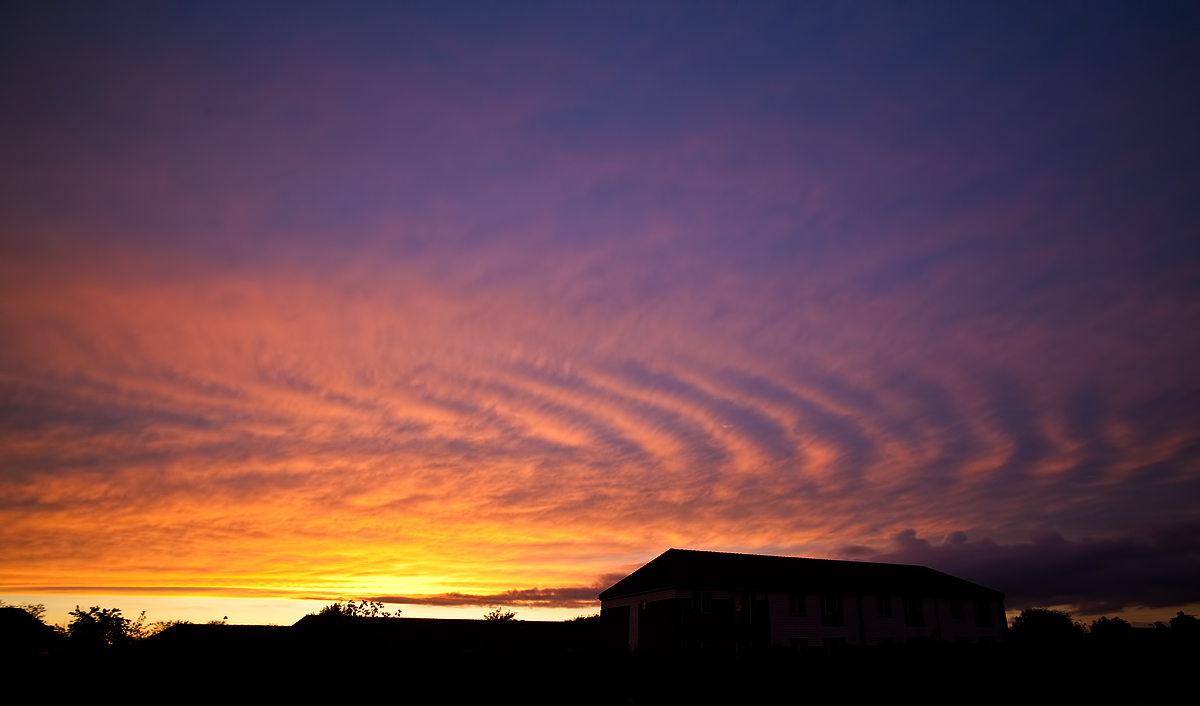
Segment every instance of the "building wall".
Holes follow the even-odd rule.
[[[919,597],[923,617],[923,625],[906,625],[904,596],[891,596],[891,617],[880,616],[877,594],[842,595],[842,625],[823,625],[820,594],[803,595],[804,615],[792,615],[791,594],[759,591],[740,592],[751,595],[754,613],[752,625],[739,627],[733,623],[734,590],[707,589],[712,606],[709,612],[698,614],[693,605],[697,591],[690,588],[674,588],[602,601],[602,611],[614,615],[616,609],[628,607],[628,648],[634,650],[652,645],[659,650],[673,648],[688,651],[700,642],[730,642],[735,652],[744,643],[764,643],[792,648],[798,640],[810,647],[820,647],[833,642],[852,646],[905,645],[938,638],[945,642],[974,644],[1002,641],[1005,627],[1002,601],[985,601],[991,626],[977,626],[974,599],[962,599],[962,617],[954,618],[951,598]],[[650,619],[652,615],[654,641],[641,635],[642,622]]]
[[[806,639],[809,646],[821,646],[827,638],[843,638],[847,645],[882,645],[889,638],[896,644],[905,644],[937,637],[946,642],[959,642],[964,640],[969,644],[978,644],[989,639],[995,642],[1002,642],[1004,625],[1001,602],[985,601],[992,625],[977,626],[974,600],[962,599],[962,618],[953,617],[951,599],[945,598],[919,597],[923,615],[923,626],[907,625],[903,596],[890,596],[891,616],[880,616],[877,594],[842,595],[843,626],[822,625],[819,595],[809,594],[804,596],[805,616],[792,615],[790,594],[771,593],[769,597],[771,614],[771,642],[775,645],[790,647],[795,639]]]
[[[606,610],[623,606],[629,606],[629,650],[637,650],[639,645],[639,607],[642,602],[652,602],[679,598],[682,592],[678,589],[665,589],[660,591],[650,592],[642,594],[602,601],[601,612]]]
[[[860,645],[860,625],[856,603],[853,596],[842,596],[843,620],[841,626],[823,625],[821,610],[821,598],[819,594],[805,594],[800,597],[804,604],[804,615],[793,615],[791,608],[791,594],[781,593],[770,593],[768,597],[771,617],[771,644],[789,647],[793,646],[793,640],[807,640],[809,646],[820,646],[829,638],[844,639],[848,645]]]

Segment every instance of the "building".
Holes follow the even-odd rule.
[[[738,654],[774,646],[831,650],[846,646],[914,645],[936,641],[963,644],[993,644],[1002,642],[1006,625],[1003,593],[921,566],[669,549],[599,595],[608,644],[648,653],[684,653],[709,652]]]

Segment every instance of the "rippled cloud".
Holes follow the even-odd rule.
[[[36,81],[3,73],[24,108],[2,118],[7,154],[0,278],[0,587],[173,586],[181,590],[379,597],[432,605],[582,605],[606,576],[633,568],[669,546],[911,560],[971,576],[1023,600],[1154,606],[1190,602],[1188,559],[1171,573],[1173,527],[1193,527],[1200,490],[1199,255],[1188,241],[1195,206],[1175,154],[1200,150],[1177,108],[1197,105],[1194,86],[1145,46],[1125,47],[1126,73],[1083,67],[1043,46],[1048,69],[995,65],[1013,26],[992,37],[978,15],[903,65],[909,73],[862,73],[851,58],[868,45],[881,61],[908,40],[877,19],[826,14],[705,16],[674,36],[668,11],[617,47],[607,41],[630,22],[619,11],[561,33],[564,16],[513,20],[485,32],[471,20],[414,10],[382,30],[345,17],[322,27],[295,19],[327,42],[301,52],[299,28],[259,47],[254,30],[181,23],[169,47],[120,26],[73,30],[81,48],[48,58]],[[1043,557],[1102,557],[1095,590],[1037,579]],[[1159,558],[1128,575],[1166,577],[1160,593],[1118,578],[1129,547]],[[69,31],[31,10],[20,17],[33,37]],[[130,43],[85,63],[83,49],[115,35]],[[1112,103],[1111,90],[1161,100],[1140,111]],[[829,25],[828,46],[815,54],[792,41]],[[1142,37],[1175,37],[1153,17],[1128,31]],[[226,63],[205,62],[213,37],[227,42]],[[1101,51],[1085,31],[1064,40],[1084,53]],[[920,545],[919,535],[993,539]],[[34,43],[13,40],[14,53],[41,57]],[[992,76],[981,84],[948,56]]]

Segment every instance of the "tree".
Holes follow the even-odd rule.
[[[0,604],[0,655],[7,657],[14,657],[19,655],[32,656],[40,653],[45,654],[58,649],[64,640],[58,631],[44,623],[38,615],[39,611],[31,611],[22,606]],[[40,613],[44,614],[44,608]]]
[[[484,614],[483,620],[487,621],[514,621],[516,617],[517,613],[497,606],[494,606],[491,610]]]
[[[1092,639],[1102,643],[1120,643],[1129,640],[1133,632],[1132,626],[1126,621],[1119,617],[1111,619],[1104,616],[1092,622],[1090,632]]]
[[[143,637],[150,637],[158,634],[169,628],[179,625],[189,625],[193,622],[186,620],[164,620],[150,623],[146,625],[143,631]]]
[[[1177,636],[1177,638],[1189,640],[1196,640],[1200,639],[1200,619],[1194,616],[1178,611],[1176,616],[1170,619],[1169,623],[1171,634]]]
[[[378,618],[399,617],[401,610],[397,609],[393,612],[385,611],[383,602],[373,601],[368,601],[364,599],[356,603],[352,600],[345,602],[338,601],[321,609],[315,615],[327,617],[341,617],[346,618],[365,617]]]
[[[0,607],[14,607],[25,611],[41,622],[45,623],[46,606],[43,604],[34,604],[30,603],[18,604],[9,604],[0,598]]]
[[[103,609],[95,605],[86,611],[78,607],[67,614],[73,618],[66,628],[69,644],[77,648],[92,649],[112,647],[125,647],[145,635],[145,612],[141,613],[138,619],[131,620],[122,616],[120,608]]]
[[[1068,612],[1042,608],[1027,608],[1013,620],[1011,627],[1013,642],[1031,645],[1059,645],[1075,641],[1087,634],[1087,627],[1082,623],[1073,620]]]
[[[1194,616],[1178,611],[1176,616],[1169,620],[1170,627],[1173,631],[1190,632],[1200,630],[1200,619]]]

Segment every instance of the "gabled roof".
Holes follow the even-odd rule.
[[[601,593],[598,597],[603,600],[669,588],[696,588],[762,590],[788,592],[857,594],[861,593],[894,595],[917,594],[947,597],[969,597],[974,596],[1003,599],[1004,593],[922,566],[687,550],[671,548]]]

